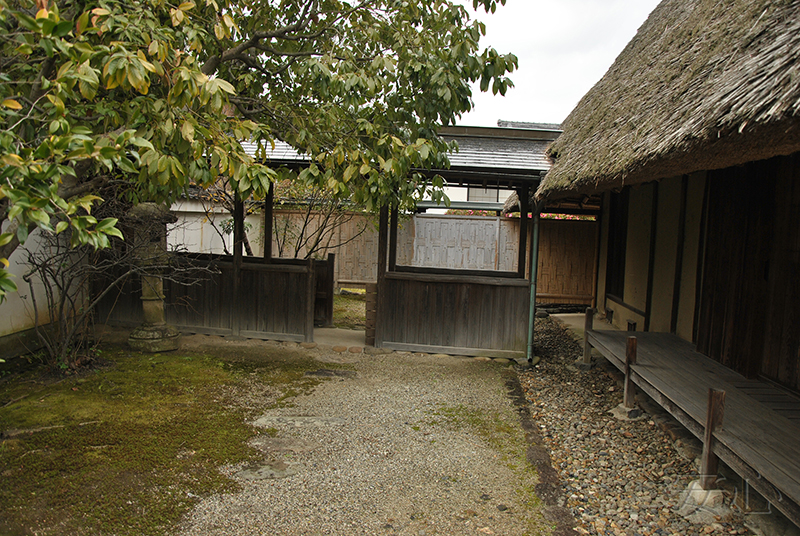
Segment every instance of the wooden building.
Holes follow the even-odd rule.
[[[705,444],[739,472],[745,485],[752,485],[796,523],[800,523],[800,233],[800,27],[800,2],[663,0],[604,76],[563,123],[564,132],[548,149],[554,165],[537,191],[537,198],[549,200],[584,194],[603,194],[597,294],[599,312],[618,328],[651,332],[638,335],[638,362],[627,365],[632,379],[700,437],[713,428]],[[621,368],[625,367],[626,333],[605,335],[589,330],[588,342]],[[727,397],[723,427],[714,430],[705,407],[709,388],[724,390]]]

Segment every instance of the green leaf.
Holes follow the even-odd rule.
[[[18,240],[20,244],[24,244],[28,237],[28,229],[26,224],[20,224],[17,229],[16,235]]]

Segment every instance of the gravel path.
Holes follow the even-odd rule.
[[[309,394],[291,399],[292,405],[271,410],[253,423],[262,431],[253,444],[264,452],[264,463],[251,467],[228,467],[223,470],[243,484],[240,492],[202,499],[183,524],[182,536],[207,535],[428,534],[513,535],[549,533],[541,502],[534,495],[537,476],[525,459],[527,446],[518,415],[505,386],[514,373],[509,364],[454,357],[399,353],[372,355],[342,353],[350,362],[344,370],[321,362],[320,376],[330,376]],[[311,350],[322,360],[330,360],[330,349],[318,348]]]
[[[682,506],[681,493],[691,481],[697,479],[697,468],[693,461],[698,452],[686,439],[675,439],[665,431],[671,427],[671,419],[656,410],[635,422],[618,420],[608,412],[622,403],[622,391],[613,375],[600,366],[584,372],[572,366],[582,353],[582,348],[563,327],[549,319],[539,319],[537,323],[537,346],[544,359],[532,370],[520,373],[520,380],[531,406],[531,414],[547,445],[563,486],[565,503],[578,521],[578,532],[585,534],[747,534],[741,513],[735,509],[728,515],[707,518],[699,523],[691,523],[677,513]],[[735,483],[732,479],[722,485],[726,504],[730,504],[736,493]]]

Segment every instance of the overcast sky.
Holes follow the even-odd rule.
[[[476,87],[474,93],[475,108],[460,119],[459,124],[473,126],[497,126],[497,119],[531,122],[561,123],[582,97],[603,75],[659,2],[655,0],[507,0],[505,6],[499,6],[494,16],[480,10],[475,16],[486,24],[488,34],[480,41],[483,47],[491,46],[501,53],[514,53],[519,58],[519,70],[510,75],[515,85],[504,97],[483,93]],[[460,1],[471,9],[471,0]]]

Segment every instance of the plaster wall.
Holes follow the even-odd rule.
[[[646,307],[649,262],[652,209],[653,184],[647,184],[631,189],[628,217],[627,243],[626,248],[625,275],[623,301],[634,308],[644,311]]]
[[[658,213],[654,258],[653,280],[649,330],[657,332],[670,332],[671,328],[676,260],[679,238],[681,207],[681,197],[682,181],[681,176],[662,180],[658,184]]]
[[[600,231],[599,246],[598,244],[599,252],[597,282],[596,296],[597,298],[597,309],[602,313],[607,306],[606,301],[606,283],[607,273],[608,251],[609,215],[610,203],[609,195],[605,194],[602,198],[601,209],[601,214],[599,218]]]
[[[693,342],[696,295],[699,261],[700,238],[703,232],[701,226],[706,184],[706,172],[699,172],[689,176],[687,195],[686,217],[683,260],[681,272],[681,281],[678,311],[677,335],[686,340]]]
[[[222,222],[232,217],[226,210],[220,207],[214,207],[207,212],[201,202],[194,200],[183,200],[173,204],[171,210],[178,218],[177,222],[169,227],[168,231],[167,242],[169,249],[183,249],[190,252],[203,253],[224,254],[226,244],[230,252],[232,248],[233,233],[224,233],[222,229]],[[263,246],[261,239],[263,224],[263,216],[259,213],[246,216],[246,223],[250,225],[250,229],[246,233],[252,249],[255,255],[263,255]]]
[[[10,257],[8,270],[14,277],[13,279],[18,288],[18,292],[8,294],[5,301],[0,306],[0,358],[6,358],[36,350],[40,347],[38,339],[33,332],[36,322],[36,318],[31,298],[31,288],[23,278],[29,267],[25,264],[26,254],[25,248],[35,251],[42,247],[40,232],[36,229],[28,238],[24,246],[18,247]],[[38,314],[39,325],[49,324],[49,314],[43,304],[44,298],[44,288],[38,278],[33,278],[33,290],[38,298],[39,309]]]

